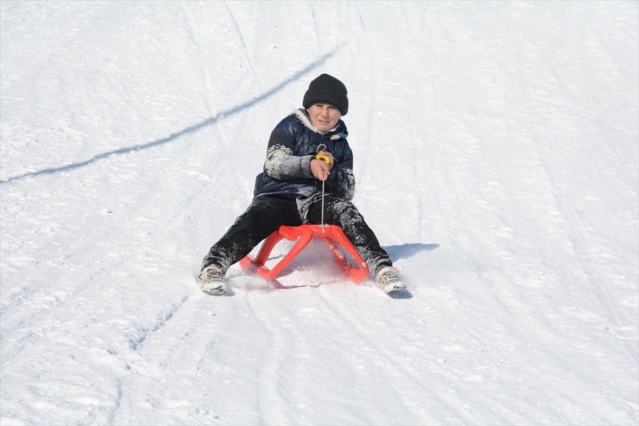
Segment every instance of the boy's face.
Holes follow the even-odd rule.
[[[334,128],[341,117],[341,113],[337,108],[329,104],[317,103],[310,106],[307,110],[313,125],[321,132],[327,132]]]

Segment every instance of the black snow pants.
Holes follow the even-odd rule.
[[[250,253],[252,249],[282,225],[293,226],[298,226],[303,224],[298,208],[296,200],[276,197],[264,196],[254,199],[245,212],[239,216],[221,239],[213,246],[203,260],[202,269],[214,264],[221,268],[224,273],[234,264]],[[344,233],[354,246],[372,273],[380,266],[391,266],[392,262],[388,254],[380,245],[377,238],[353,203],[327,195],[324,201],[324,224],[341,226]],[[307,217],[307,223],[314,224],[320,224],[321,218],[321,199],[310,206]]]

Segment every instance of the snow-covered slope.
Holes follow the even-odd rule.
[[[606,424],[629,425],[639,422],[639,243],[638,230],[639,150],[639,6],[635,2],[20,2],[1,1],[1,53],[0,423],[4,424]],[[281,279],[282,289],[242,273],[236,265],[228,272],[232,296],[213,298],[199,292],[194,281],[202,256],[251,201],[254,177],[260,170],[272,126],[299,105],[310,80],[325,71],[347,84],[351,108],[346,117],[358,181],[356,204],[403,270],[410,294],[393,300],[367,282],[356,287],[341,276],[320,244],[312,246]]]

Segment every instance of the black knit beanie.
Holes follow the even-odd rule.
[[[346,115],[348,111],[348,105],[347,90],[344,84],[339,80],[327,74],[322,74],[311,82],[308,89],[303,98],[303,104],[304,108],[308,108],[314,104],[321,103],[326,103],[335,107],[340,111],[341,115]]]

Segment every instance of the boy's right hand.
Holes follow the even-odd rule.
[[[330,174],[330,166],[325,161],[314,158],[310,163],[310,168],[312,173],[315,178],[321,181],[325,181]]]

